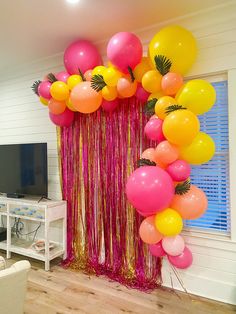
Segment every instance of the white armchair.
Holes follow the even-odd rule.
[[[25,261],[20,261],[15,263],[9,268],[0,271],[0,314],[22,314],[24,310],[24,304],[26,292],[27,280],[27,276],[31,266],[29,262],[24,260]]]

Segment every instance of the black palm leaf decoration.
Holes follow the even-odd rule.
[[[162,55],[156,55],[154,58],[155,63],[156,67],[156,68],[162,76],[163,76],[169,72],[171,67],[172,63],[169,59]]]
[[[165,112],[167,115],[171,113],[172,112],[176,111],[177,110],[183,110],[188,109],[180,105],[174,104],[176,105],[171,105],[166,108]]]
[[[82,81],[86,81],[86,80],[83,73],[82,72],[80,68],[78,68],[79,73],[82,79]]]
[[[182,195],[186,194],[190,189],[191,184],[190,181],[191,180],[187,180],[182,183],[177,184],[175,188],[175,194]]]
[[[31,87],[31,88],[36,95],[39,96],[38,89],[39,85],[41,82],[41,80],[38,80],[34,81],[34,82]]]
[[[144,108],[144,110],[145,114],[149,115],[153,115],[155,112],[155,105],[157,101],[157,98],[154,98],[148,101],[147,102]]]
[[[132,69],[129,65],[128,67],[128,71],[130,75],[131,81],[134,82],[135,81],[135,77]]]
[[[138,167],[147,166],[156,166],[156,163],[148,159],[142,158],[143,159],[139,159],[137,163]]]
[[[98,74],[96,75],[94,75],[91,80],[91,86],[94,90],[98,92],[99,91],[101,90],[107,85],[104,80],[102,75]]]
[[[58,81],[54,74],[53,73],[49,73],[47,76],[47,78],[50,83],[54,83],[54,82]]]

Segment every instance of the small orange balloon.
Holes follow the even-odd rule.
[[[144,150],[141,156],[141,158],[148,159],[151,161],[156,162],[155,159],[156,161],[156,156],[155,149],[153,148],[149,148],[145,150]]]
[[[86,80],[87,81],[91,81],[92,77],[92,70],[87,70],[84,74],[84,76]]]
[[[118,95],[124,98],[132,97],[135,93],[137,88],[137,81],[132,82],[130,78],[126,77],[122,77],[118,80],[117,85],[117,87]]]
[[[66,103],[62,101],[60,101],[56,100],[52,98],[48,101],[48,105],[49,111],[53,114],[58,115],[64,112],[66,108]]]
[[[162,141],[162,142],[158,144],[155,150],[155,154],[157,162],[160,162],[160,164],[164,164],[166,165],[172,163],[178,159],[179,155],[179,150],[176,146],[172,144],[167,141]]]
[[[172,105],[176,104],[176,100],[173,98],[169,96],[164,96],[160,98],[159,98],[155,105],[155,113],[160,119],[164,120],[166,117],[167,116],[166,111],[167,107],[168,107]]]
[[[102,96],[101,92],[96,92],[91,86],[91,82],[82,82],[77,85],[72,89],[70,97],[72,105],[78,112],[85,113],[91,113],[97,110],[101,106],[102,100]]]
[[[162,89],[165,95],[172,95],[172,96],[176,94],[182,86],[183,84],[183,78],[180,74],[172,72],[168,72],[167,74],[162,77],[161,86]]]
[[[170,207],[174,209],[180,214],[183,219],[196,219],[200,217],[204,214],[207,209],[208,205],[208,201],[204,191],[197,187],[193,185],[191,185],[190,190],[186,193],[182,195],[179,195],[175,194],[172,200]]]
[[[148,244],[154,244],[159,242],[163,237],[163,236],[156,228],[154,222],[155,216],[150,216],[146,218],[142,221],[142,222],[139,229],[139,234],[143,242],[147,243]]]

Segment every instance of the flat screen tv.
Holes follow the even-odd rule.
[[[47,175],[47,143],[35,143],[33,144],[22,144],[0,145],[0,193],[6,193],[10,197],[22,197],[25,195],[29,195],[47,197],[48,192],[47,189],[48,184]]]

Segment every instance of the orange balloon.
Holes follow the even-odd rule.
[[[142,222],[139,229],[139,234],[143,242],[147,243],[148,244],[154,244],[159,242],[163,237],[163,236],[156,228],[154,222],[155,216],[150,216],[146,218],[142,221]]]
[[[164,120],[167,115],[165,111],[166,111],[167,107],[168,107],[172,105],[176,104],[176,100],[173,98],[169,96],[164,96],[160,98],[159,98],[155,105],[155,113],[160,119]]]
[[[178,159],[179,155],[179,151],[177,147],[167,141],[162,141],[162,142],[158,144],[155,150],[155,154],[157,162],[160,162],[160,164],[164,164],[166,165],[171,163]]]
[[[66,108],[66,103],[62,101],[60,101],[56,100],[52,98],[48,101],[48,105],[49,111],[53,114],[58,115],[64,112]]]
[[[172,96],[176,94],[182,86],[183,84],[183,78],[180,74],[172,72],[168,72],[167,74],[162,77],[161,86],[162,89],[165,95],[172,95]]]
[[[82,82],[77,85],[72,89],[70,97],[72,105],[78,112],[85,113],[91,113],[97,110],[101,105],[102,101],[102,97],[101,92],[96,92],[91,86],[91,82]]]
[[[191,185],[190,190],[186,193],[182,195],[174,195],[170,207],[174,209],[180,214],[183,219],[196,219],[200,217],[204,214],[207,209],[208,205],[208,201],[206,195],[203,190],[193,185]]]
[[[153,148],[149,148],[144,151],[143,152],[141,156],[141,158],[148,159],[151,161],[156,162],[155,160],[156,158],[155,149]]]
[[[132,82],[130,78],[126,77],[122,77],[118,80],[117,85],[117,87],[118,95],[124,98],[127,98],[133,96],[135,94],[137,87],[137,81]]]
[[[86,80],[87,81],[91,81],[92,77],[92,70],[87,70],[84,74],[84,76]]]

